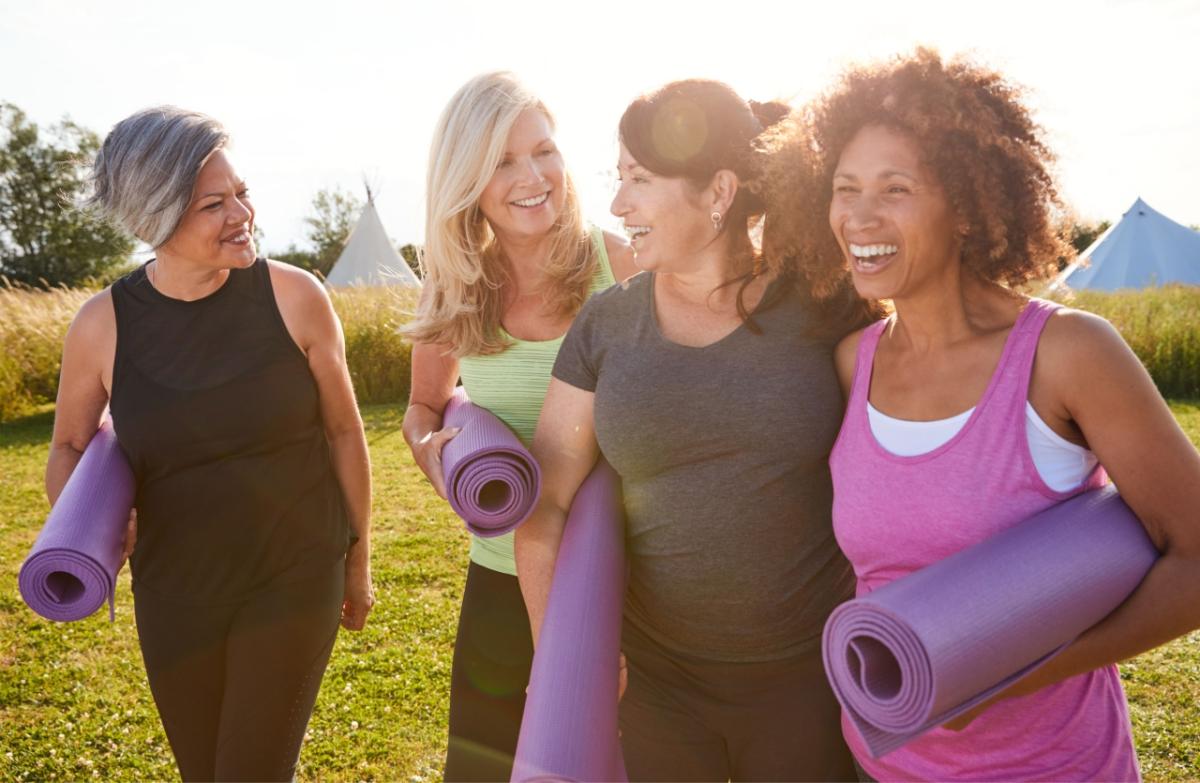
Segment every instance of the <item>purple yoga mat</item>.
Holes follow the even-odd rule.
[[[135,482],[132,470],[118,444],[110,422],[105,421],[90,442],[49,515],[19,573],[19,588],[24,601],[39,615],[54,621],[73,621],[88,617],[108,600],[113,620],[116,576],[122,561],[121,552],[128,520],[135,496]]]
[[[1111,485],[1078,496],[1050,508],[981,543],[836,608],[824,628],[823,645],[825,668],[836,695],[877,759],[927,731],[968,710],[1027,675],[1116,608],[1138,585],[1159,555],[1139,521]]]
[[[549,600],[533,664],[511,781],[523,783],[538,781],[627,781],[618,737],[617,714],[621,623],[625,586],[624,530],[619,478],[602,457],[574,498],[562,538]]]
[[[531,512],[537,500],[541,483],[540,468],[512,430],[488,411],[471,403],[463,389],[458,387],[444,410],[443,427],[460,427],[462,431],[444,445],[442,452],[443,476],[450,505],[464,521],[471,532],[479,537],[495,537],[514,530]]]

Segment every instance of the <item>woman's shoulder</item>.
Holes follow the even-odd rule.
[[[640,271],[635,265],[632,247],[626,238],[613,232],[602,229],[601,233],[605,249],[614,279],[619,283],[635,275]]]
[[[1047,318],[1038,342],[1039,365],[1064,378],[1079,378],[1081,373],[1118,362],[1133,354],[1115,326],[1104,318],[1093,313],[1065,306],[1056,306]]]

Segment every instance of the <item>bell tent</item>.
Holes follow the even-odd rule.
[[[1171,284],[1200,285],[1200,233],[1176,222],[1154,210],[1139,197],[1121,219],[1098,238],[1055,278],[1052,288],[1065,287],[1076,290],[1099,290],[1138,289]]]

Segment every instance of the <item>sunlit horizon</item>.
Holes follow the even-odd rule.
[[[846,65],[932,45],[947,55],[966,53],[1029,89],[1029,101],[1058,155],[1062,198],[1084,221],[1116,220],[1139,197],[1178,222],[1200,224],[1200,200],[1190,185],[1200,166],[1200,70],[1189,64],[1200,30],[1200,4],[1175,0],[1152,2],[956,4],[928,2],[854,4],[852,10],[804,7],[799,3],[609,3],[589,5],[458,3],[412,7],[351,2],[334,11],[268,1],[220,15],[210,7],[123,0],[99,6],[79,0],[39,5],[0,0],[0,72],[6,75],[0,94],[43,126],[68,117],[102,135],[118,120],[148,105],[171,103],[212,114],[232,131],[236,158],[252,190],[268,252],[304,243],[304,218],[318,189],[340,187],[363,199],[363,178],[372,183],[381,217],[390,235],[400,243],[422,241],[426,158],[434,122],[452,93],[468,78],[485,70],[515,70],[558,116],[559,142],[579,187],[588,219],[610,228],[618,224],[608,211],[616,155],[615,124],[630,99],[672,79],[697,76],[726,80],[746,98],[802,101],[825,89]]]

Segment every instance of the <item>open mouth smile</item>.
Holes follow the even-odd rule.
[[[849,243],[848,248],[854,262],[854,266],[857,271],[869,273],[880,270],[893,260],[898,252],[898,246],[893,244],[880,244],[862,245]]]

